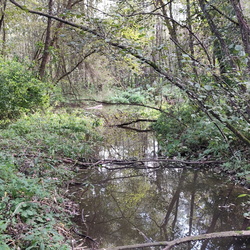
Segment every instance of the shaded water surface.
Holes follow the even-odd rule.
[[[78,181],[85,184],[81,187],[74,187],[71,191],[75,198],[79,202],[82,213],[77,222],[83,232],[97,240],[99,248],[103,248],[142,243],[171,240],[186,236],[214,232],[246,229],[249,225],[249,221],[242,216],[246,210],[246,198],[236,198],[247,190],[229,183],[224,178],[216,176],[209,171],[190,169],[174,168],[165,163],[157,162],[148,162],[143,164],[115,165],[109,164],[81,171],[77,177]],[[154,157],[157,150],[157,143],[150,134],[141,133],[137,134],[122,130],[112,130],[106,146],[99,151],[99,158],[110,158],[129,159],[130,164],[132,159]],[[188,245],[183,245],[174,249],[249,249],[246,244],[239,241],[228,240],[196,242]]]

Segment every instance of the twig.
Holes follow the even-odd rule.
[[[88,236],[82,233],[79,233],[73,226],[73,229],[74,233],[75,233],[80,236],[89,240],[95,243],[97,243],[95,240]]]

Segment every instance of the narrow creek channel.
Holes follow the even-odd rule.
[[[178,166],[172,167],[167,163],[157,161],[138,163],[133,164],[133,160],[138,159],[155,158],[157,150],[157,142],[152,133],[138,133],[122,129],[108,128],[106,132],[108,136],[105,147],[100,147],[98,154],[99,159],[115,159],[128,160],[128,165],[105,164],[101,166],[82,169],[77,176],[77,181],[84,185],[72,187],[71,192],[75,199],[79,204],[82,213],[76,220],[80,230],[97,241],[98,245],[94,245],[91,241],[85,239],[86,246],[92,248],[109,248],[126,245],[159,241],[167,241],[187,236],[215,232],[237,230],[244,230],[250,225],[249,221],[243,215],[247,210],[247,197],[238,198],[239,194],[247,193],[246,189],[228,182],[226,178],[215,174],[211,171],[191,168],[187,169]],[[220,240],[205,240],[181,245],[172,249],[250,249],[249,241],[235,240],[231,238]],[[162,249],[153,247],[149,249]]]

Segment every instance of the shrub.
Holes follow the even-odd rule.
[[[170,117],[163,114],[160,116],[153,128],[157,133],[162,152],[168,156],[184,156],[189,157],[191,156],[198,157],[206,155],[212,155],[218,157],[224,156],[229,153],[228,149],[229,145],[227,144],[222,136],[212,121],[211,121],[205,116],[195,112],[191,106],[187,106],[183,105],[179,110],[175,110]],[[224,133],[226,128],[221,128],[224,129]]]
[[[38,79],[29,71],[28,71],[24,65],[18,62],[14,61],[5,61],[0,57],[0,120],[3,120],[17,118],[23,113],[33,111],[40,107],[44,107],[48,103],[49,97],[46,91],[48,85]]]
[[[145,102],[146,100],[146,94],[139,88],[135,88],[137,89],[129,89],[125,91],[117,91],[116,95],[110,98],[110,101],[116,103],[126,103],[141,104]]]

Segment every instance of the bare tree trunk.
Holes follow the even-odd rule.
[[[46,36],[45,41],[44,48],[41,65],[40,64],[39,75],[41,79],[43,79],[45,75],[46,65],[49,61],[50,54],[49,50],[50,48],[51,36],[52,18],[48,18],[47,23]],[[53,14],[52,13],[52,10],[53,0],[49,0],[49,15]]]
[[[231,3],[233,7],[238,20],[239,25],[241,34],[242,41],[244,46],[245,53],[247,54],[249,59],[248,62],[248,71],[250,71],[250,27],[246,19],[243,14],[242,8],[239,0],[231,0]]]
[[[217,28],[213,20],[213,19],[207,9],[207,3],[204,1],[206,0],[199,0],[199,4],[202,11],[204,15],[208,22],[210,29],[212,33],[216,38],[217,39],[214,44],[214,48],[216,56],[218,60],[219,61],[221,74],[226,73],[229,67],[231,69],[235,68],[235,66],[232,59],[231,58],[229,50],[227,45],[221,34]]]
[[[1,5],[0,12],[0,33],[2,29],[3,34],[2,37],[2,49],[1,53],[4,57],[5,51],[5,46],[6,38],[5,23],[4,19],[5,15],[6,3],[8,2],[5,0],[0,0],[0,7]]]
[[[192,34],[193,34],[193,31],[191,21],[191,13],[190,0],[186,0],[187,2],[186,1],[187,11],[187,26],[189,30],[189,45],[190,53],[193,58],[195,58],[194,51],[194,38]],[[194,61],[192,63],[192,69],[196,79],[198,78],[197,75],[198,75],[197,70],[197,68]]]
[[[172,12],[172,2],[169,2],[169,6],[170,18],[168,16],[166,8],[166,4],[164,4],[163,0],[158,0],[161,6],[163,17],[164,15],[164,20],[168,29],[170,35],[175,47],[177,59],[178,67],[181,71],[182,67],[182,57],[181,59],[182,53],[179,47],[178,48],[179,42],[177,32],[176,23],[173,21],[171,23],[170,19],[173,20]]]
[[[0,32],[3,26],[5,13],[6,5],[6,0],[0,0],[0,7],[1,5],[0,10]]]

